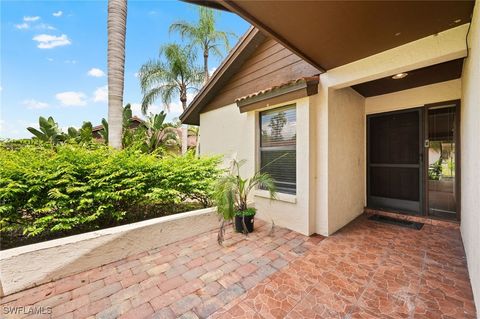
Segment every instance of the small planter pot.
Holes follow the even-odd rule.
[[[243,216],[245,217],[239,216],[235,216],[235,228],[237,232],[241,233],[245,232],[244,231],[242,220],[244,219],[247,232],[249,233],[253,232],[254,228],[254,217],[253,215],[251,216]]]

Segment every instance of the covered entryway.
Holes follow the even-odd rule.
[[[457,173],[460,169],[459,160],[459,150],[457,140],[459,131],[457,114],[460,106],[458,101],[437,103],[422,107],[398,111],[375,114],[367,116],[367,206],[371,208],[396,211],[406,213],[453,220],[458,219],[458,211],[457,205],[460,192],[458,184]]]
[[[460,182],[459,117],[460,104],[459,97],[463,58],[421,68],[351,86],[366,98],[366,207],[374,209],[451,220],[459,220]]]

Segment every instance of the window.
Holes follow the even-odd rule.
[[[296,112],[295,105],[283,107],[265,111],[260,113],[260,168],[262,172],[269,173],[274,179],[278,192],[292,194],[296,194]]]

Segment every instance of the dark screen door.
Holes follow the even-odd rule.
[[[368,182],[368,206],[372,208],[396,210],[403,212],[418,214],[422,213],[422,154],[423,146],[421,142],[422,134],[422,109],[413,110],[374,115],[368,116],[368,142],[367,166]]]

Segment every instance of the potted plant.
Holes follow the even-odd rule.
[[[214,199],[217,206],[217,213],[221,216],[222,220],[218,236],[218,242],[222,245],[226,223],[235,219],[234,224],[236,231],[246,234],[253,231],[254,227],[254,217],[257,210],[253,207],[248,207],[248,203],[249,193],[254,189],[259,187],[268,191],[272,200],[276,195],[276,190],[273,179],[268,173],[262,173],[258,171],[252,176],[248,178],[242,178],[240,175],[240,167],[245,164],[245,160],[238,161],[233,159],[230,170],[218,180],[215,188]]]

